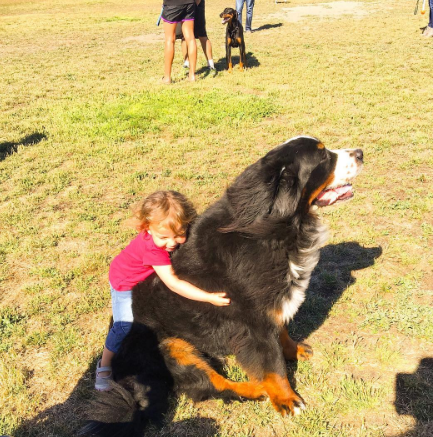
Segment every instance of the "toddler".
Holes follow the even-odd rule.
[[[208,293],[185,281],[178,278],[172,268],[169,254],[175,250],[178,245],[185,243],[187,227],[196,216],[196,211],[190,202],[180,193],[173,191],[158,191],[145,198],[136,212],[138,223],[137,229],[139,233],[121,253],[113,259],[109,271],[109,278],[111,289],[113,319],[114,323],[108,334],[102,356],[97,364],[95,388],[101,391],[109,390],[112,377],[111,368],[111,362],[114,355],[119,349],[121,343],[131,328],[133,319],[132,310],[132,287],[155,272],[170,290],[189,299],[210,303],[217,306],[229,305],[230,301],[224,292]]]

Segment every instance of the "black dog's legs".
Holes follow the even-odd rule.
[[[226,38],[226,58],[227,68],[229,72],[232,72],[232,68],[231,49],[231,39],[228,35]]]

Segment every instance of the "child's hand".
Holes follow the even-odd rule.
[[[228,295],[224,292],[219,292],[215,293],[207,293],[209,294],[209,298],[208,302],[216,306],[226,306],[230,304],[230,299],[226,297]]]

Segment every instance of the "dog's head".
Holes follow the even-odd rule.
[[[236,230],[254,233],[254,228],[258,229],[267,222],[272,223],[288,220],[296,215],[302,216],[311,213],[313,207],[326,207],[350,199],[354,195],[351,182],[360,172],[363,166],[363,152],[359,149],[328,150],[317,138],[301,136],[289,140],[272,150],[260,160],[246,169],[227,190],[227,197],[232,208],[235,223],[222,230]]]
[[[236,10],[232,8],[225,8],[223,12],[220,14],[220,18],[222,18],[222,24],[231,23],[232,20],[237,20],[238,18],[238,14]]]

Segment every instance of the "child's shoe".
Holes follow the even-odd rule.
[[[95,389],[99,391],[108,391],[112,389],[110,381],[112,381],[112,368],[109,366],[104,367],[100,367],[100,363],[101,361],[100,359],[97,363],[96,373],[95,384]],[[99,374],[103,372],[110,372],[108,376],[102,376]]]

